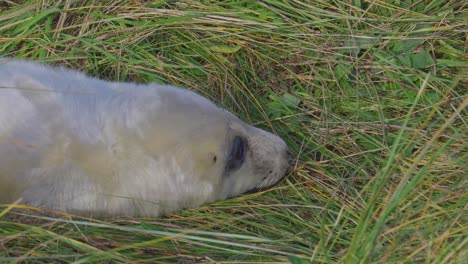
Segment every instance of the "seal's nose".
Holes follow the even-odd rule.
[[[281,151],[282,153],[278,156],[281,157],[281,168],[279,174],[280,172],[281,177],[283,177],[287,175],[291,172],[295,165],[295,161],[294,163],[295,158],[294,157],[288,149],[286,149]]]

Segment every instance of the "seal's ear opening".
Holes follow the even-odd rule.
[[[229,153],[227,157],[227,163],[226,161],[225,171],[228,175],[233,172],[239,169],[243,164],[246,158],[248,146],[247,144],[247,140],[244,138],[239,136],[235,136],[232,142],[232,145]]]

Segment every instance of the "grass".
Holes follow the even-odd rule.
[[[410,0],[226,1],[60,0],[0,1],[0,56],[22,57],[76,68],[103,79],[168,83],[196,90],[251,123],[276,133],[286,140],[297,161],[292,173],[272,189],[155,219],[114,219],[103,221],[75,218],[65,215],[51,217],[20,206],[0,207],[0,262],[23,263],[121,263],[223,262],[234,263],[270,262],[317,263],[462,263],[468,262],[467,209],[467,55],[467,19],[466,2],[451,0]]]

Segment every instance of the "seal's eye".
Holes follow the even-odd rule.
[[[243,138],[239,136],[235,136],[232,143],[231,149],[227,158],[227,160],[225,170],[227,173],[232,172],[240,168],[244,162],[246,157],[247,151],[247,141]]]

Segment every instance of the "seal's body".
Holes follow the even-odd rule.
[[[246,124],[232,114],[193,92],[179,88],[154,84],[140,85],[132,83],[110,82],[91,78],[72,70],[48,66],[33,62],[7,59],[0,59],[0,203],[12,203],[21,197],[24,204],[90,216],[156,216],[182,208],[196,207],[203,204],[232,197],[253,189],[266,187],[278,181],[285,173],[287,166],[287,146],[279,137]]]

